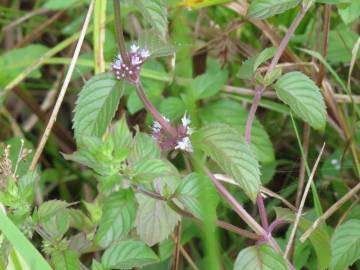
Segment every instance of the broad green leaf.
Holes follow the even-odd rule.
[[[139,235],[141,240],[148,244],[150,247],[166,239],[173,231],[176,225],[180,219],[180,216],[170,208],[165,201],[158,200],[139,194],[137,198],[138,198],[139,206],[136,218],[136,230]]]
[[[9,51],[5,53],[0,56],[0,88],[5,87],[7,83],[14,79],[22,72],[31,64],[48,50],[48,48],[42,45],[37,44],[33,44],[22,48],[16,49]],[[39,78],[41,74],[38,70],[36,70],[30,74],[29,78]]]
[[[139,36],[138,42],[140,48],[144,48],[150,51],[150,58],[154,58],[168,56],[174,54],[176,51],[176,46],[174,45],[170,42],[161,38],[161,37],[158,32],[152,29],[151,30],[147,30],[142,32]],[[151,70],[146,68],[146,63],[142,71],[141,75],[145,75],[156,74],[148,72]],[[170,80],[169,79],[167,74],[162,74],[158,71],[159,76],[161,74],[161,80],[166,81]],[[142,0],[145,1],[147,0]]]
[[[108,246],[112,243],[117,241],[127,236],[132,227],[134,223],[136,213],[137,205],[133,192],[130,190],[122,190],[112,194],[105,200],[103,208],[103,214],[101,218],[99,227],[96,233],[95,242],[102,247]]]
[[[19,194],[22,199],[23,200],[30,204],[33,202],[34,196],[35,185],[37,181],[39,181],[40,176],[39,175],[37,171],[29,171],[19,179]]]
[[[354,0],[316,0],[317,3],[332,4],[349,4]]]
[[[79,259],[75,251],[71,250],[66,250],[62,251],[58,251],[53,254],[52,255],[52,262],[55,266],[55,270],[77,270],[81,269]]]
[[[73,125],[75,132],[75,136],[77,140],[81,140],[82,135],[96,136],[101,137],[110,123],[118,107],[119,102],[123,92],[122,82],[115,79],[113,75],[109,73],[102,73],[95,76],[85,84],[79,95],[75,109],[75,113],[73,121]]]
[[[284,103],[288,104],[295,114],[309,124],[315,129],[324,130],[326,123],[326,109],[324,101],[319,89],[314,82],[301,72],[290,72],[281,77],[276,83],[274,87],[278,96]]]
[[[253,246],[243,249],[238,255],[235,262],[234,266],[234,270],[288,270],[287,263],[283,257],[279,254],[269,245],[264,244],[259,246]]]
[[[176,190],[174,194],[173,198],[180,201],[183,206],[192,213],[199,218],[202,217],[200,201],[201,196],[202,192],[208,192],[212,198],[211,203],[215,208],[218,202],[218,197],[216,191],[212,185],[206,185],[206,190],[201,189],[202,186],[200,182],[200,175],[196,173],[191,174],[186,176],[179,185]]]
[[[314,249],[318,259],[318,266],[320,270],[326,269],[329,265],[332,254],[330,247],[330,238],[327,232],[324,228],[320,226],[312,233],[309,239]],[[275,209],[278,220],[279,219],[285,220],[291,222],[295,222],[295,214],[288,209],[277,207]],[[312,222],[304,218],[301,218],[299,224],[299,229],[304,232],[312,225]]]
[[[112,128],[111,137],[114,144],[115,148],[124,148],[128,147],[131,143],[132,139],[132,136],[127,125],[125,117],[122,118],[122,119],[114,124]]]
[[[203,151],[205,151],[229,176],[233,177],[251,200],[255,201],[257,195],[260,189],[261,184],[260,179],[260,174],[258,161],[255,158],[249,146],[245,141],[243,135],[233,128],[225,124],[216,123],[208,125],[200,129],[194,136],[196,141]]]
[[[27,264],[31,269],[35,269],[50,270],[52,269],[45,259],[42,256],[39,252],[29,241],[24,235],[10,219],[4,214],[2,210],[0,210],[0,231],[6,236],[7,240],[11,243]]]
[[[360,220],[352,219],[343,224],[335,230],[331,240],[331,248],[332,254],[330,266],[330,270],[341,270],[346,269],[356,261],[360,258]]]
[[[148,264],[156,263],[159,260],[156,254],[150,248],[140,241],[127,240],[125,241],[121,241],[113,245],[105,251],[102,257],[102,263],[105,268],[110,269],[131,269],[135,267],[142,267]]]
[[[70,227],[78,229],[80,231],[89,231],[93,229],[94,225],[93,223],[88,216],[85,215],[81,210],[77,209],[68,209],[70,225]]]
[[[284,12],[295,7],[299,4],[301,0],[252,0],[247,12],[247,16],[253,19],[265,19]]]
[[[70,217],[69,213],[67,209],[59,209],[51,218],[45,221],[40,222],[40,224],[43,228],[45,232],[53,238],[56,239],[61,239],[67,231],[69,229],[70,223]]]
[[[195,99],[203,99],[208,98],[214,95],[220,91],[222,86],[224,85],[227,79],[228,74],[226,70],[217,70],[214,72],[208,72],[199,76],[196,77],[191,83],[190,88]]]
[[[261,65],[270,59],[274,56],[276,52],[276,48],[272,47],[264,49],[260,54],[256,57],[256,59],[254,63],[253,71],[255,72],[260,65]]]
[[[160,149],[153,138],[150,136],[144,133],[138,132],[133,140],[133,144],[130,149],[129,154],[129,158],[128,158],[130,163],[135,164],[138,162],[142,161],[145,159],[160,158]]]
[[[186,111],[184,102],[179,98],[177,97],[168,97],[161,102],[160,107],[160,112],[165,116],[172,121],[180,118],[184,115],[185,111]]]
[[[339,10],[338,11],[342,19],[345,24],[349,24],[357,20],[360,16],[360,1],[352,1],[352,3],[346,7],[344,8],[339,8]]]
[[[70,8],[73,8],[82,4],[86,4],[87,2],[83,0],[65,0],[67,1],[59,0],[47,0],[43,6],[43,7],[50,10],[62,10]]]
[[[144,182],[151,182],[156,178],[167,176],[178,176],[178,174],[177,170],[169,161],[161,159],[145,159],[141,161],[140,161],[135,165],[133,169],[134,179],[135,181]]]
[[[45,222],[47,221],[54,216],[57,212],[62,210],[68,207],[69,205],[67,202],[58,200],[52,200],[44,202],[41,206],[40,206],[38,210],[34,215],[35,215],[35,219],[39,222]]]
[[[167,33],[167,26],[168,22],[167,17],[167,9],[166,2],[162,0],[154,0],[150,1],[146,0],[133,0],[134,3],[142,14],[147,22],[163,37],[165,37]]]
[[[239,103],[235,101],[231,100],[224,99],[208,104],[201,109],[199,114],[201,119],[204,124],[215,123],[223,123],[227,124],[236,129],[240,131],[241,134],[245,134],[245,129],[248,116],[248,111]],[[256,118],[253,123],[251,135],[251,142],[250,146],[256,157],[259,162],[271,162],[275,160],[275,156],[273,146],[268,134],[260,122]]]
[[[106,270],[102,265],[102,264],[97,261],[94,259],[93,259],[91,267],[91,270]]]

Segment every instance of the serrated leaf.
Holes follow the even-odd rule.
[[[210,156],[229,176],[233,177],[251,200],[255,201],[257,195],[261,187],[259,165],[253,154],[249,145],[245,141],[242,134],[235,129],[225,124],[216,123],[208,125],[200,129],[196,134],[195,138],[202,150]]]
[[[145,159],[158,158],[160,158],[160,149],[153,138],[150,136],[144,133],[138,132],[133,140],[133,144],[130,149],[128,159],[130,163],[134,164]]]
[[[100,222],[99,227],[96,233],[95,242],[102,247],[108,246],[112,243],[117,241],[127,236],[127,235],[133,226],[135,220],[137,205],[133,192],[130,190],[122,190],[112,194],[105,200],[103,208],[103,213]]]
[[[132,139],[132,136],[130,132],[125,118],[123,117],[122,119],[114,124],[112,128],[111,137],[114,144],[115,148],[124,148],[128,147],[131,143]]]
[[[83,86],[76,103],[74,119],[73,120],[73,125],[75,132],[75,136],[78,141],[82,135],[94,136],[101,137],[110,123],[118,107],[119,102],[123,92],[123,83],[120,81],[115,79],[113,75],[109,73],[101,73],[96,75]]]
[[[147,246],[143,242],[139,241],[129,240],[121,241],[113,245],[105,251],[102,257],[102,263],[105,268],[110,269],[130,269],[134,267],[142,267],[148,264],[154,263],[159,260],[156,254]]]
[[[243,249],[238,255],[235,262],[234,266],[234,270],[288,270],[287,263],[283,257],[279,254],[269,245],[264,244],[259,246],[253,246]]]
[[[158,200],[139,194],[137,198],[138,198],[139,206],[136,218],[136,230],[139,235],[141,240],[148,244],[150,247],[164,240],[171,234],[180,218],[180,216],[169,207],[165,201]]]
[[[47,221],[54,216],[57,212],[62,210],[69,206],[69,205],[67,202],[58,200],[49,200],[51,201],[47,201],[41,205],[35,215],[36,216],[36,220],[40,222],[45,222]]]
[[[176,51],[176,46],[170,42],[166,40],[164,40],[162,36],[156,31],[152,29],[151,30],[143,31],[140,35],[138,41],[140,49],[141,48],[147,49],[150,53],[150,57],[153,58],[168,56],[174,54]]]
[[[329,235],[325,229],[324,231],[324,227],[319,227],[310,235],[309,239],[316,253],[318,260],[318,266],[320,270],[327,269],[331,258],[330,241]],[[285,220],[290,222],[294,222],[295,218],[295,214],[288,209],[277,207],[275,208],[276,214],[278,219]],[[304,232],[312,225],[312,222],[304,218],[301,218],[299,224],[299,229]]]
[[[61,209],[55,213],[51,218],[45,221],[41,222],[41,225],[46,233],[50,236],[55,239],[61,239],[65,233],[66,233],[69,228],[70,224],[70,217],[68,212],[67,209]]]
[[[331,246],[332,256],[330,266],[330,270],[341,270],[345,269],[351,265],[360,258],[360,220],[352,219],[343,224],[335,230],[331,240]]]
[[[160,112],[165,116],[172,121],[180,118],[184,115],[185,111],[186,111],[184,102],[179,98],[177,97],[168,97],[161,102],[160,107]]]
[[[299,4],[301,0],[252,0],[247,12],[247,16],[253,19],[265,19],[284,12],[295,7]]]
[[[216,72],[208,72],[199,76],[192,80],[190,87],[190,88],[195,99],[203,99],[208,98],[214,95],[220,91],[222,86],[224,85],[227,79],[228,74],[226,70],[216,70]]]
[[[169,161],[161,159],[144,159],[146,160],[139,161],[134,167],[132,172],[134,175],[134,179],[135,181],[146,182],[152,182],[155,178],[167,176],[177,176],[178,174],[177,170]]]
[[[200,219],[202,217],[200,201],[201,196],[202,192],[208,192],[212,199],[210,203],[212,206],[209,205],[208,207],[214,207],[215,209],[217,202],[218,204],[218,199],[216,191],[212,185],[206,185],[206,190],[202,190],[200,175],[196,173],[191,174],[186,176],[179,185],[176,190],[174,194],[173,198],[180,201],[184,207]]]
[[[258,67],[270,59],[274,56],[276,52],[276,48],[272,47],[264,49],[261,53],[260,51],[259,55],[256,58],[255,63],[254,61],[253,71],[256,71]]]
[[[314,82],[305,75],[303,73],[295,71],[286,74],[279,79],[274,86],[275,89],[278,96],[284,103],[288,104],[295,114],[316,129],[323,130],[326,124],[326,109],[324,101],[319,89]]]
[[[231,100],[220,100],[210,104],[208,104],[201,109],[199,114],[201,119],[204,124],[215,123],[224,123],[230,125],[230,126],[239,130],[241,134],[245,134],[245,129],[248,115],[248,111],[244,108],[238,102]],[[252,130],[251,144],[250,145],[252,150],[256,157],[259,162],[271,162],[275,160],[275,156],[273,146],[268,134],[260,122],[255,118],[253,125]]]
[[[168,22],[167,17],[167,9],[166,4],[167,3],[162,0],[154,0],[150,1],[146,0],[133,0],[135,4],[143,15],[145,19],[158,33],[164,37],[166,36],[167,32],[167,26]]]
[[[80,262],[75,251],[69,250],[66,250],[62,251],[56,251],[52,256],[52,262],[55,266],[55,270],[77,270],[81,269],[80,264]]]

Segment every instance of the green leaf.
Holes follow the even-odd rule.
[[[279,254],[269,245],[264,244],[259,246],[253,246],[243,249],[238,255],[235,262],[234,266],[234,270],[288,270],[287,263],[283,257]]]
[[[158,32],[153,29],[149,30],[144,30],[139,36],[138,42],[140,48],[146,48],[150,53],[150,58],[155,58],[167,56],[174,54],[176,51],[176,47],[170,42],[164,39],[160,36]],[[167,72],[157,72],[156,77],[160,76],[161,80],[165,81],[169,80]],[[155,75],[156,73],[152,73],[148,72],[152,69],[148,69],[145,64],[142,70],[141,75],[151,75],[151,74]],[[165,33],[160,33],[163,34]]]
[[[77,255],[75,251],[69,250],[66,250],[62,251],[57,251],[53,254],[52,255],[52,261],[55,267],[55,270],[77,270],[81,269],[80,264],[80,262]]]
[[[135,164],[142,161],[146,159],[160,158],[160,149],[153,138],[150,136],[144,133],[138,132],[140,133],[137,133],[134,139],[132,147],[130,149],[129,156],[128,158],[130,163]]]
[[[125,117],[122,118],[122,119],[114,124],[112,128],[111,137],[114,144],[116,148],[126,148],[130,145],[132,140],[132,136],[127,125]]]
[[[68,207],[69,205],[67,202],[58,200],[49,200],[51,201],[47,201],[41,205],[35,215],[37,221],[40,222],[45,222],[47,221],[54,216],[57,212],[62,210]]]
[[[59,209],[51,218],[45,221],[40,222],[40,223],[43,228],[47,233],[49,235],[53,238],[57,239],[61,239],[67,231],[69,229],[70,223],[70,217],[69,213],[67,209]]]
[[[255,72],[260,65],[261,65],[270,59],[275,55],[277,49],[273,47],[271,47],[263,50],[256,58],[255,63],[254,61],[253,71]]]
[[[156,254],[147,246],[143,242],[131,240],[127,240],[125,241],[121,241],[113,245],[104,252],[102,259],[102,263],[106,268],[113,269],[130,269],[134,267],[140,267],[157,262],[159,260]]]
[[[286,11],[295,7],[299,4],[301,0],[252,0],[247,12],[247,16],[253,19],[265,19],[272,16],[283,13]]]
[[[324,101],[319,89],[314,82],[301,72],[290,72],[281,77],[274,86],[274,87],[279,98],[285,103],[289,105],[296,115],[311,125],[315,129],[324,130],[326,123],[326,109]]]
[[[231,100],[224,99],[208,104],[201,109],[199,114],[201,119],[204,124],[215,123],[223,123],[227,124],[236,129],[240,131],[241,134],[245,134],[246,123],[248,116],[248,111],[239,103],[235,101]],[[272,143],[265,129],[259,121],[255,117],[253,124],[251,135],[251,148],[256,157],[259,162],[271,162],[275,160],[275,155]]]
[[[328,234],[324,227],[320,226],[310,235],[309,239],[316,253],[318,260],[318,266],[320,270],[326,269],[329,265],[331,257],[330,243],[330,239]],[[275,209],[278,220],[279,219],[285,220],[291,222],[295,222],[295,214],[288,209],[277,207]],[[299,224],[299,229],[304,232],[312,225],[312,222],[304,218],[301,218]]]
[[[186,176],[179,185],[174,193],[173,198],[180,201],[183,206],[192,213],[199,218],[203,217],[202,216],[200,200],[203,192],[208,192],[212,199],[210,203],[213,205],[213,208],[215,208],[218,201],[218,197],[216,191],[212,185],[206,185],[206,190],[202,189],[200,175],[196,173],[191,174]]]
[[[37,44],[33,44],[23,48],[17,49],[12,50],[5,53],[0,56],[0,88],[6,87],[6,84],[13,80],[31,64],[48,50],[48,48],[42,45]],[[41,74],[38,69],[31,73],[29,77],[32,78],[39,78]]]
[[[83,0],[79,1],[80,0],[69,0],[65,1],[61,0],[49,0],[44,3],[43,8],[51,10],[62,10],[70,8],[74,8],[76,6],[83,5],[81,4],[86,4],[87,2]]]
[[[91,270],[106,270],[102,265],[102,264],[97,261],[94,259],[93,259],[91,267]]]
[[[352,219],[343,224],[335,230],[331,240],[331,248],[332,254],[330,266],[330,270],[341,270],[345,269],[351,265],[360,258],[360,220]]]
[[[82,135],[87,135],[101,137],[110,123],[118,107],[119,102],[123,92],[122,82],[115,79],[113,75],[109,73],[102,73],[95,76],[85,84],[79,95],[75,109],[75,113],[73,121],[73,125],[75,132],[75,136],[78,141]]]
[[[214,95],[220,91],[222,86],[224,85],[227,79],[228,73],[226,70],[217,70],[214,72],[208,72],[199,76],[196,77],[191,83],[190,88],[196,100],[197,99],[203,99],[208,98]]]
[[[136,218],[136,229],[139,235],[141,240],[148,244],[150,246],[154,245],[164,240],[171,234],[180,218],[180,216],[170,208],[165,201],[157,200],[140,194],[136,197],[138,198],[139,206]]]
[[[146,0],[133,0],[135,5],[136,5],[144,17],[147,22],[150,23],[153,28],[163,37],[165,37],[167,33],[167,26],[168,22],[167,17],[167,9],[166,4],[167,3],[162,0],[154,0],[150,1]]]
[[[112,194],[105,200],[103,208],[103,213],[100,222],[99,227],[96,233],[95,242],[102,247],[108,246],[112,243],[117,241],[127,236],[127,235],[133,226],[135,220],[137,205],[133,192],[130,190],[122,190]]]
[[[360,1],[352,1],[352,3],[345,8],[340,8],[338,11],[340,15],[340,16],[345,24],[349,24],[355,21],[359,18],[360,14]]]
[[[172,121],[181,118],[184,114],[186,110],[184,102],[181,99],[177,97],[168,97],[161,102],[160,107],[160,112],[165,116]]]
[[[35,269],[50,270],[52,269],[36,248],[34,247],[24,235],[8,217],[4,214],[2,210],[0,210],[0,230],[14,247],[24,260],[31,269]]]
[[[39,179],[40,177],[37,171],[33,171],[29,171],[19,179],[19,194],[22,199],[23,200],[30,204],[33,202],[34,197],[35,183],[40,180]]]
[[[146,159],[141,161],[140,161],[135,165],[133,169],[134,179],[135,181],[144,182],[152,182],[155,178],[167,176],[178,176],[178,174],[177,170],[169,161],[161,159]]]
[[[204,8],[210,6],[223,4],[229,2],[233,1],[231,0],[203,0],[197,1],[187,0],[183,0],[179,5],[185,6],[185,7],[193,9],[197,9]]]
[[[260,189],[261,184],[260,179],[260,174],[258,161],[255,158],[249,146],[245,141],[242,134],[241,134],[236,130],[225,124],[211,124],[204,127],[199,130],[194,137],[200,147],[230,176],[234,178],[238,182],[240,186],[251,200],[255,201],[257,195]]]

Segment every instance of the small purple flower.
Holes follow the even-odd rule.
[[[139,80],[141,67],[144,63],[150,56],[150,52],[146,49],[142,48],[141,50],[137,44],[133,43],[130,48],[130,52],[128,53],[128,57],[130,61],[129,65],[124,62],[120,54],[117,56],[110,66],[111,71],[112,71],[118,80],[127,80],[133,83],[137,82]]]

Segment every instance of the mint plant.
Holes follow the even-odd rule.
[[[23,65],[11,67],[0,81],[2,102],[11,104],[7,94],[12,90],[36,111],[40,119],[46,119],[46,126],[35,149],[27,140],[14,138],[3,143],[0,154],[0,269],[83,269],[100,270],[123,269],[255,269],[357,269],[359,263],[360,227],[357,194],[360,186],[357,182],[360,173],[357,93],[359,84],[351,72],[356,72],[360,39],[349,34],[343,42],[353,45],[349,61],[342,61],[329,55],[338,53],[339,44],[332,45],[331,38],[338,30],[331,30],[330,19],[348,29],[360,15],[357,3],[345,0],[302,0],[202,1],[124,0],[80,2],[50,0],[35,2],[45,8],[36,12],[58,11],[58,16],[69,13],[78,25],[76,11],[88,8],[80,33],[74,33],[74,25],[63,32],[68,38],[23,69]],[[26,97],[16,86],[29,76],[34,79],[40,65],[53,62],[70,63],[51,114],[45,117],[31,95]],[[72,94],[68,86],[78,87],[69,126],[74,134],[62,126],[60,107]],[[78,41],[71,59],[54,56],[73,41]],[[323,31],[313,38],[317,15],[324,13]],[[3,114],[8,117],[14,133],[18,131],[16,123],[4,105]],[[1,64],[21,53],[11,52],[0,59]],[[347,86],[343,81],[343,70],[350,61]],[[88,33],[93,33],[92,43],[85,38]],[[86,53],[90,47],[92,58]],[[57,141],[50,136],[53,131]]]

